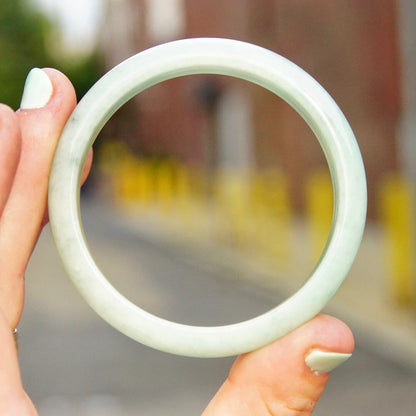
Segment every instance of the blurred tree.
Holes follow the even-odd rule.
[[[79,59],[70,59],[60,60],[53,65],[56,68],[65,73],[74,85],[79,100],[85,94],[103,73],[103,67],[102,58],[98,52],[94,52],[89,55],[84,56]]]
[[[46,44],[46,40],[53,29],[50,21],[44,16],[39,13],[37,13],[22,0],[0,1],[0,102],[4,102],[14,108],[17,108],[20,102],[21,95],[25,78],[30,69],[36,66],[52,66],[52,58],[49,56]]]
[[[58,29],[46,16],[39,12],[25,0],[15,0],[11,1],[0,1],[0,101],[7,104],[15,109],[19,106],[25,78],[32,67],[54,67],[65,73],[74,84],[78,97],[81,97],[96,80],[101,68],[99,56],[95,54],[79,59],[61,59],[54,56],[54,49],[51,45],[51,39],[56,40]]]

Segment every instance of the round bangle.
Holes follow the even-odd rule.
[[[281,337],[312,318],[319,313],[337,290],[349,271],[361,241],[366,215],[366,187],[365,174],[360,152],[351,128],[339,108],[326,91],[309,75],[290,61],[270,51],[254,45],[234,40],[211,38],[182,40],[160,45],[133,56],[111,70],[95,84],[78,105],[64,128],[54,159],[49,191],[49,207],[52,230],[57,247],[68,274],[88,303],[100,316],[126,335],[144,344],[164,351],[187,356],[214,357],[233,355],[257,349]],[[79,187],[82,169],[89,150],[103,126],[119,107],[138,93],[155,84],[179,76],[209,73],[237,77],[262,86],[285,100],[303,117],[315,134],[325,153],[333,181],[334,195],[334,212],[330,235],[325,249],[317,266],[305,284],[293,295],[270,311],[252,319],[231,325],[211,327],[188,326],[156,317],[129,301],[112,286],[96,265],[88,249],[81,224]]]

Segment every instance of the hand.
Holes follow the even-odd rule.
[[[7,106],[0,104],[0,347],[0,415],[29,415],[36,414],[33,406],[24,393],[21,384],[12,330],[17,327],[23,310],[25,270],[41,230],[47,221],[47,200],[48,178],[56,145],[64,125],[76,104],[75,92],[69,80],[55,69],[34,70],[25,89],[22,108],[15,113]],[[90,153],[84,171],[84,180],[88,173],[92,160],[92,153]]]
[[[61,130],[76,104],[75,92],[69,80],[57,70],[45,69],[31,74],[32,79],[25,89],[22,108],[15,113],[8,106],[0,105],[0,415],[35,416],[37,412],[22,387],[16,350],[12,332],[19,322],[23,307],[25,270],[41,229],[47,221],[46,207],[48,179],[54,152]],[[203,415],[227,416],[270,415],[283,416],[310,415],[329,378],[328,370],[343,361],[353,349],[354,343],[350,330],[341,322],[328,316],[321,315],[279,340],[257,351],[240,356],[233,366],[227,379],[207,408]],[[308,361],[309,367],[305,360],[313,350],[335,353],[347,353],[343,355],[324,354],[321,360]],[[86,163],[83,180],[87,175],[93,158],[90,153]]]

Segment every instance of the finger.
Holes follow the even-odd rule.
[[[92,166],[93,156],[93,149],[91,148],[88,154],[86,159],[81,177],[81,184],[82,186],[85,182],[90,172]],[[41,228],[43,228],[49,221],[49,212],[48,207],[47,205],[41,224]]]
[[[351,332],[345,324],[334,318],[324,315],[320,315],[276,342],[257,351],[240,356],[234,364],[226,381],[203,414],[205,416],[243,416],[256,415],[281,416],[310,415],[322,393],[328,380],[330,369],[346,360],[354,349],[354,340]]]
[[[48,179],[55,148],[61,132],[68,118],[76,104],[76,96],[70,81],[60,72],[51,69],[39,70],[30,73],[24,91],[21,108],[17,113],[21,131],[22,141],[21,154],[13,185],[0,222],[0,304],[12,328],[16,325],[20,317],[23,304],[24,286],[24,273],[38,236],[45,210],[47,199]]]
[[[93,149],[91,148],[87,156],[84,166],[81,178],[81,185],[84,184],[90,172],[92,166],[93,156]]]
[[[9,325],[4,316],[0,313],[0,415],[36,416],[37,413],[32,403],[26,394],[23,388],[20,373],[16,348],[15,341],[10,330]]]
[[[16,115],[12,109],[5,105],[0,104],[0,218],[9,195],[20,156],[21,146],[20,126]]]

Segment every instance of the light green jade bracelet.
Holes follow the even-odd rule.
[[[365,173],[359,149],[350,126],[332,98],[313,78],[297,66],[281,56],[257,46],[234,40],[210,38],[201,38],[176,41],[151,48],[134,56],[118,65],[97,82],[79,103],[64,129],[55,156],[50,180],[49,197],[50,220],[57,248],[70,278],[91,307],[104,319],[124,334],[153,348],[180,355],[199,357],[216,357],[234,355],[257,349],[287,334],[319,313],[335,293],[348,273],[358,250],[364,228],[367,202]],[[252,319],[231,325],[211,327],[189,326],[162,319],[145,311],[128,300],[111,285],[96,265],[89,251],[81,223],[79,190],[81,173],[88,152],[101,129],[116,110],[136,94],[162,81],[191,74],[221,74],[246,80],[263,87],[285,100],[303,117],[317,137],[325,153],[332,177],[334,192],[334,211],[331,232],[325,249],[317,266],[305,284],[293,295],[270,311]]]

